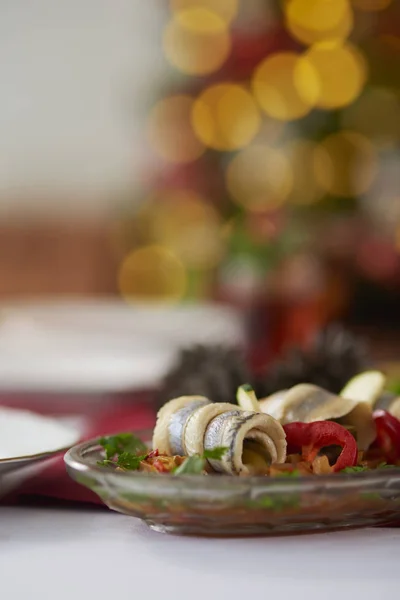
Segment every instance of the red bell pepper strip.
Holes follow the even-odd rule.
[[[157,449],[150,451],[146,457],[146,459],[149,458],[155,458],[159,456],[159,450]]]
[[[382,451],[386,459],[390,463],[394,463],[400,459],[400,421],[392,415],[386,411],[380,409],[373,412],[373,416],[376,427],[376,438],[375,443]]]
[[[153,466],[158,472],[163,473],[168,473],[169,471],[169,470],[165,464],[160,460],[158,458],[153,462]]]
[[[288,445],[289,449],[294,447],[301,450],[303,458],[308,461],[314,460],[321,448],[331,446],[341,446],[342,450],[336,462],[332,468],[335,473],[347,467],[355,466],[357,464],[358,452],[356,441],[349,431],[337,423],[330,421],[315,421],[317,422],[307,423],[296,422],[284,425]]]
[[[297,452],[303,448],[301,447],[308,445],[308,433],[309,423],[298,422],[294,422],[283,426],[286,434],[287,448],[287,454],[292,454]]]

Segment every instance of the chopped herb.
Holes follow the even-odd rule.
[[[344,469],[342,469],[341,473],[352,473],[361,472],[369,470],[369,467],[365,466],[356,466],[352,467],[347,467]]]
[[[118,457],[117,461],[117,465],[122,468],[129,470],[136,470],[140,467],[140,462],[146,458],[147,454],[141,455],[135,455],[129,452],[122,452]]]
[[[191,475],[196,474],[200,474],[204,471],[206,464],[207,459],[220,460],[227,450],[227,448],[223,447],[216,447],[211,450],[207,450],[201,455],[196,455],[186,458],[184,462],[178,467],[173,471],[174,475],[190,474]]]
[[[300,498],[298,494],[291,494],[285,496],[281,495],[277,495],[267,496],[261,498],[256,501],[256,508],[263,508],[278,512],[284,510],[288,508],[297,508],[300,504]]]
[[[221,459],[224,455],[228,449],[227,447],[217,447],[210,450],[205,450],[202,456],[203,456],[204,459],[208,459],[221,460]]]
[[[201,474],[205,467],[205,459],[201,456],[197,455],[186,458],[184,462],[178,467],[173,471],[174,475],[181,475],[185,474],[188,475],[197,474]]]
[[[97,461],[97,464],[100,466],[115,466],[115,461],[107,459],[105,459],[101,461]]]
[[[129,452],[123,452],[114,460],[106,459],[102,461],[98,461],[97,464],[101,466],[108,466],[119,467],[128,470],[136,470],[139,468],[140,464],[147,456],[147,454],[140,455],[136,455]]]
[[[100,466],[117,466],[129,470],[137,470],[141,461],[147,456],[147,447],[142,441],[131,433],[123,433],[116,435],[99,438],[98,443],[105,449],[106,458],[102,461],[97,461]]]
[[[258,503],[257,504],[265,508],[269,508],[274,509],[276,506],[276,500],[275,500],[270,497],[266,496],[266,497],[260,499]]]
[[[362,492],[361,491],[360,496],[363,500],[371,501],[382,500],[382,498],[379,493],[373,492]]]
[[[103,461],[98,461],[97,465],[119,467],[128,470],[138,470],[142,461],[145,460],[149,453],[145,444],[138,438],[130,433],[123,433],[118,435],[103,437],[98,440],[98,443],[104,448],[106,457]],[[197,455],[186,458],[182,464],[172,472],[177,475],[186,474],[200,474],[204,471],[207,459],[220,460],[226,451],[226,447],[217,447],[206,451],[201,455]]]
[[[106,453],[106,459],[111,459],[124,452],[135,454],[147,452],[147,447],[142,441],[131,433],[123,433],[116,435],[99,438],[99,443],[104,449]]]
[[[353,467],[348,467],[342,470],[341,473],[350,473],[363,472],[371,470],[375,470],[367,466],[355,466]],[[376,468],[377,469],[391,469],[400,468],[395,465],[391,465],[384,462],[379,464]]]
[[[275,476],[278,477],[300,477],[300,472],[296,469],[292,469],[294,470],[284,470],[277,473],[276,474]]]

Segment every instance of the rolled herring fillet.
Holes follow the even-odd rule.
[[[263,413],[270,415],[279,421],[283,418],[285,409],[284,399],[289,390],[281,390],[259,401],[260,411]]]
[[[370,404],[343,398],[312,384],[300,384],[287,391],[282,400],[282,415],[279,421],[284,424],[294,422],[310,422],[328,420],[339,420],[341,424],[354,426],[357,432],[357,445],[362,450],[366,450],[375,438],[376,433]]]
[[[210,422],[219,415],[229,411],[235,411],[242,410],[237,405],[226,403],[211,403],[197,408],[197,410],[193,411],[187,422],[184,435],[184,441],[183,446],[186,454],[190,456],[196,454],[202,454],[204,451],[204,438],[206,430]]]
[[[240,475],[241,474],[250,474],[250,469],[243,459],[246,442],[254,442],[269,458],[270,462],[281,463],[285,461],[286,455],[286,437],[282,426],[271,416],[255,412],[236,410],[232,410],[223,413],[211,420],[206,430],[204,438],[204,450],[211,450],[217,447],[226,447],[227,450],[220,460],[210,459],[209,463],[214,470],[223,473]]]
[[[182,396],[166,403],[159,411],[157,417],[156,425],[154,429],[152,442],[153,448],[169,455],[176,454],[183,454],[183,452],[178,452],[174,451],[179,447],[180,448],[184,433],[184,429],[186,422],[192,411],[199,407],[210,403],[210,400],[202,396]]]

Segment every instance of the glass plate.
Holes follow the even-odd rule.
[[[387,469],[378,471],[294,478],[238,477],[218,475],[212,476],[177,476],[132,472],[118,472],[97,465],[97,461],[103,458],[102,450],[95,439],[71,448],[65,456],[67,471],[73,479],[94,491],[110,509],[143,519],[150,527],[159,532],[216,536],[265,535],[368,526],[386,523],[400,518],[400,469]],[[134,433],[144,439],[150,439],[149,432]]]

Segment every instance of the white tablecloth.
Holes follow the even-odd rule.
[[[400,592],[400,529],[373,529],[273,538],[231,539],[207,539],[169,536],[153,532],[138,520],[111,512],[89,509],[80,510],[48,508],[0,507],[0,597],[9,600],[133,600],[249,600],[254,598],[284,600],[314,599],[325,600],[371,600],[397,598]]]

